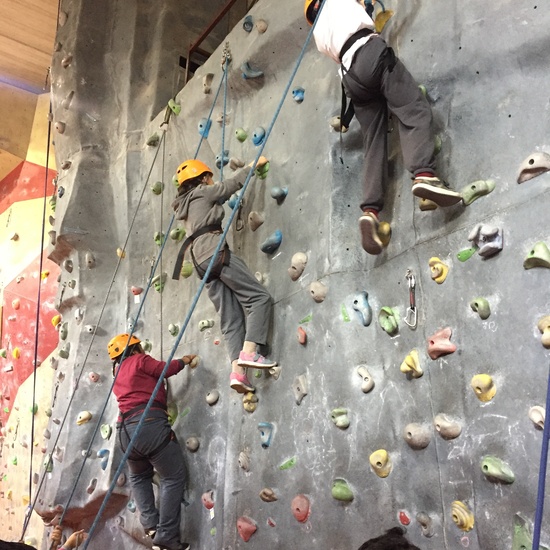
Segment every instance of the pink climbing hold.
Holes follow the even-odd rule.
[[[291,503],[292,512],[297,521],[304,523],[308,520],[310,513],[310,502],[307,496],[301,494],[296,495]]]
[[[239,534],[243,541],[248,542],[253,534],[257,531],[257,527],[254,521],[246,516],[243,516],[237,519],[237,529]]]
[[[399,513],[399,520],[401,524],[406,526],[410,524],[411,520],[409,516],[406,511],[402,510]]]
[[[434,360],[442,356],[450,354],[455,352],[457,348],[456,345],[450,342],[452,331],[450,327],[447,327],[439,330],[430,337],[428,341],[428,354],[432,360]]]
[[[214,494],[212,490],[204,493],[201,498],[203,504],[205,508],[209,510],[213,508],[214,506]]]
[[[143,288],[137,286],[133,286],[132,285],[131,290],[134,295],[139,295],[143,292]]]
[[[307,334],[305,330],[301,327],[298,327],[297,336],[298,341],[300,344],[305,346],[307,343]]]
[[[267,525],[271,527],[275,527],[276,525],[275,521],[270,517],[268,517],[267,522],[266,520]]]

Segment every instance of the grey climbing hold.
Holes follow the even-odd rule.
[[[93,478],[90,482],[86,490],[88,494],[92,494],[94,492],[97,485],[97,478]]]
[[[169,323],[168,329],[169,333],[173,336],[177,336],[180,330],[180,328],[178,324]]]
[[[189,451],[193,453],[197,451],[200,445],[199,439],[196,436],[192,436],[186,439],[186,447]]]
[[[91,252],[87,252],[85,255],[85,262],[88,269],[91,269],[95,267],[96,263],[95,257],[94,256]]]
[[[434,419],[434,425],[437,431],[442,438],[449,440],[453,439],[459,436],[461,432],[462,428],[460,423],[443,413],[437,414]]]
[[[491,314],[489,302],[485,298],[479,297],[474,299],[470,302],[470,306],[473,311],[478,313],[479,317],[483,320],[486,320]]]
[[[372,321],[372,309],[368,302],[368,293],[365,291],[361,291],[354,296],[353,301],[353,309],[357,312],[361,322],[365,326],[369,326]]]
[[[241,65],[242,77],[245,79],[254,79],[262,77],[265,74],[261,70],[253,68],[247,60]]]
[[[302,274],[307,264],[307,255],[302,252],[298,252],[293,255],[291,261],[291,265],[288,271],[290,278],[294,281],[298,280]]]
[[[63,322],[58,325],[59,331],[59,336],[61,340],[66,340],[66,339],[68,335],[68,322]]]
[[[279,247],[282,241],[282,232],[278,229],[273,233],[264,241],[260,247],[261,251],[267,254],[273,254]]]
[[[254,26],[254,21],[252,16],[248,15],[244,18],[242,26],[245,31],[245,32],[250,33],[252,30]]]
[[[217,403],[219,399],[220,395],[218,390],[212,390],[207,393],[206,398],[207,403],[211,406]]]
[[[416,520],[421,527],[421,532],[425,537],[430,538],[436,533],[433,526],[433,522],[431,518],[427,512],[422,511],[416,514]]]
[[[239,453],[238,461],[240,468],[244,470],[245,471],[249,471],[250,467],[250,456],[248,450],[245,449]]]
[[[417,423],[411,423],[404,427],[403,437],[410,447],[416,450],[424,449],[428,446],[431,440],[432,430],[428,425]]]
[[[519,174],[517,179],[517,183],[520,184],[544,173],[550,171],[550,155],[544,152],[535,152],[525,159],[522,163],[519,169]]]
[[[273,188],[272,186],[270,193],[272,198],[276,200],[279,205],[283,203],[285,199],[288,194],[288,189],[289,188],[285,187],[274,186]]]
[[[274,425],[269,422],[261,422],[257,425],[260,432],[261,444],[262,448],[268,448],[270,445],[272,440],[274,429]]]
[[[70,105],[74,96],[75,91],[70,91],[68,95],[62,100],[61,105],[66,110],[70,108]]]
[[[56,121],[54,126],[56,130],[59,134],[64,134],[66,129],[66,125],[65,123],[60,121]]]
[[[156,132],[148,138],[146,142],[146,145],[151,147],[155,147],[159,145],[160,139],[160,137]]]
[[[373,379],[368,370],[366,365],[360,365],[357,369],[357,374],[361,377],[363,381],[361,385],[361,388],[364,393],[368,393],[373,389],[375,384]]]
[[[211,85],[213,80],[214,74],[210,73],[207,73],[203,78],[203,90],[204,94],[210,94],[211,92]]]
[[[477,199],[490,193],[494,190],[496,184],[494,180],[480,180],[472,183],[464,187],[460,192],[464,205],[470,205]]]
[[[96,329],[97,325],[93,325],[89,324],[84,326],[84,330],[88,333],[93,334]]]
[[[485,258],[493,256],[502,250],[503,246],[503,233],[502,229],[482,224],[477,224],[468,236],[468,240],[478,247],[478,254]]]
[[[64,170],[68,170],[71,166],[72,165],[71,161],[67,160],[65,160],[61,165],[61,169]]]
[[[524,261],[523,266],[525,269],[529,269],[537,267],[541,267],[550,268],[550,251],[545,243],[541,241],[536,243],[532,248],[527,256]]]
[[[68,259],[66,259],[65,261],[64,259],[63,265],[64,269],[69,273],[72,273],[73,269],[73,264],[72,260]]]
[[[300,405],[303,399],[308,393],[308,383],[307,378],[305,374],[301,374],[294,379],[293,385],[293,389],[295,400],[297,405]]]
[[[62,358],[64,359],[68,359],[69,357],[70,347],[70,343],[68,342],[66,342],[62,348],[58,351],[58,355]]]

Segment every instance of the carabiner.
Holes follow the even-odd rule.
[[[408,281],[409,293],[409,306],[406,311],[405,322],[410,328],[414,329],[417,325],[417,311],[415,299],[415,289],[416,283],[415,276],[409,268],[406,273],[406,280]]]

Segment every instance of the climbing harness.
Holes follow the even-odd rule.
[[[408,282],[409,294],[409,306],[406,311],[405,322],[412,329],[416,328],[417,324],[417,311],[415,298],[415,294],[416,280],[414,275],[412,271],[408,269],[405,277]]]

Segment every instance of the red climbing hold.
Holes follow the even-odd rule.
[[[310,502],[307,496],[299,493],[292,501],[291,506],[292,512],[297,521],[304,523],[308,520],[310,513]]]
[[[206,509],[211,510],[214,506],[214,495],[212,490],[204,493],[201,498],[202,502]]]
[[[238,532],[243,541],[248,542],[251,537],[256,531],[257,527],[253,520],[247,517],[243,516],[237,519],[237,526]]]
[[[399,513],[399,520],[401,524],[406,526],[410,524],[411,520],[409,516],[406,511],[401,510]]]
[[[306,345],[307,343],[307,334],[305,330],[301,327],[298,327],[297,335],[298,341],[301,345]]]

